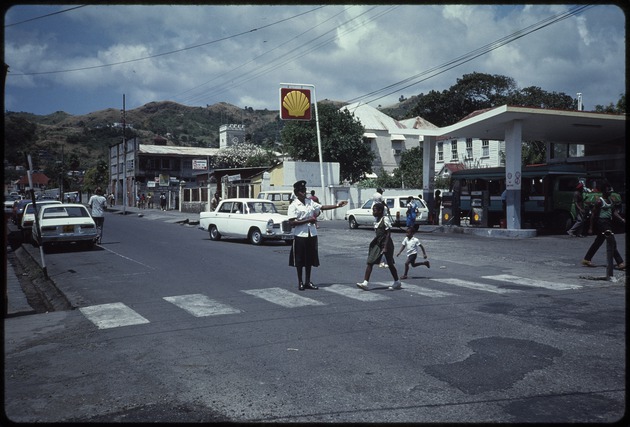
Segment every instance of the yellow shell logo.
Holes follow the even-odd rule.
[[[297,91],[291,91],[284,97],[282,105],[287,111],[290,116],[299,117],[304,116],[305,111],[310,107],[310,103],[307,97],[303,92]]]

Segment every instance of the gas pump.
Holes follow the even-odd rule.
[[[471,194],[471,201],[470,224],[483,227],[488,227],[488,209],[490,200],[488,191],[472,191]]]

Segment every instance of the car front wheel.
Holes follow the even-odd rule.
[[[348,221],[349,223],[349,227],[352,229],[356,229],[360,226],[359,225],[356,220],[353,216],[351,216]]]
[[[216,241],[221,239],[221,235],[215,225],[211,225],[209,229],[209,233],[210,239]]]
[[[254,245],[258,245],[262,244],[263,240],[263,237],[261,232],[258,228],[254,228],[250,231],[249,235],[249,239],[250,243]]]

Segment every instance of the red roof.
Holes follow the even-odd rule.
[[[31,174],[33,185],[39,186],[48,185],[50,178],[48,178],[45,174],[38,172],[36,172]],[[29,182],[28,175],[24,175],[19,179],[17,183],[20,185],[29,185]]]

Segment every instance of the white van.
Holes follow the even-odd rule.
[[[264,199],[272,201],[280,214],[287,215],[288,208],[294,197],[294,192],[291,190],[269,190],[265,191],[261,191],[256,198],[260,199]]]

